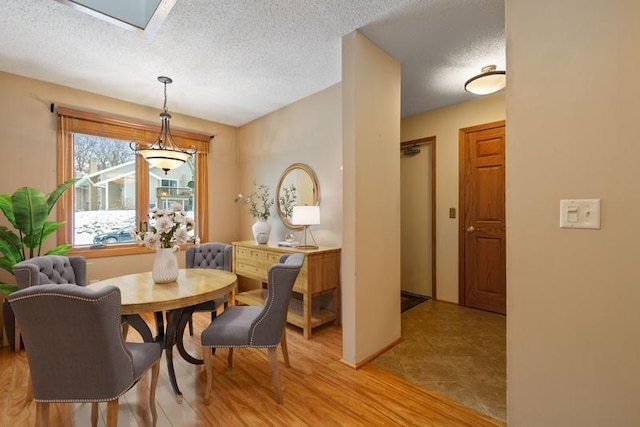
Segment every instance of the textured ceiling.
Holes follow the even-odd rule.
[[[406,116],[470,99],[475,96],[464,92],[463,83],[487,64],[496,64],[500,70],[505,68],[504,0],[328,0],[324,1],[244,0],[178,0],[154,36],[127,30],[80,12],[54,0],[0,0],[0,70],[158,108],[162,107],[162,85],[155,79],[160,75],[170,76],[175,82],[168,87],[168,107],[170,111],[236,126],[241,125],[341,81],[341,37],[358,29],[402,64],[402,115]]]

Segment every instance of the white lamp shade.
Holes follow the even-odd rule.
[[[316,225],[320,224],[320,210],[319,206],[293,206],[293,209],[291,223],[294,225]]]

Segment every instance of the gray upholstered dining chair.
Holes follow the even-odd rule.
[[[186,268],[207,268],[231,271],[232,267],[232,245],[218,242],[202,243],[198,246],[193,246],[187,247],[185,264]],[[226,308],[228,304],[227,295],[215,299],[215,300],[199,304],[193,307],[193,312],[211,312],[211,316],[212,320],[216,317],[217,309],[222,305]],[[193,326],[190,313],[188,321],[190,335],[193,335]],[[184,320],[180,325],[177,332],[182,335],[184,329]]]
[[[278,343],[282,348],[285,366],[290,366],[286,342],[286,330],[285,326],[289,302],[293,286],[304,261],[304,254],[297,253],[282,255],[278,263],[271,266],[268,271],[267,296],[263,306],[231,306],[218,316],[211,323],[201,334],[202,351],[207,375],[207,383],[205,393],[205,402],[209,399],[212,383],[212,355],[208,348],[229,348],[228,361],[229,366],[233,367],[233,348],[246,347],[268,348],[272,381],[275,390],[278,403],[283,403],[278,370],[277,349]]]
[[[87,282],[86,273],[86,261],[84,257],[78,256],[45,255],[27,259],[17,263],[13,267],[13,272],[19,289],[23,289],[31,286],[46,284],[67,284],[71,283],[81,286],[86,286]],[[14,331],[15,352],[20,350],[20,334],[18,322],[15,322]]]
[[[159,370],[161,348],[158,343],[126,343],[120,331],[120,292],[118,288],[111,286],[96,290],[71,284],[45,284],[18,290],[9,296],[9,301],[21,328],[29,365],[33,398],[36,402],[36,426],[48,426],[49,402],[92,402],[91,418],[92,426],[97,426],[98,402],[107,402],[107,426],[117,426],[118,399],[138,381],[144,373],[151,369],[149,404],[154,427],[157,420],[155,393]]]
[[[58,284],[72,283],[81,286],[86,286],[87,282],[86,275],[86,261],[84,257],[76,256],[46,255],[27,259],[13,265],[13,272],[17,282],[18,287],[22,289],[29,286],[53,283]]]

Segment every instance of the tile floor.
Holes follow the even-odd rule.
[[[374,364],[477,410],[494,418],[506,422],[506,316],[468,308],[448,303],[428,300],[402,313],[402,342],[373,361]]]

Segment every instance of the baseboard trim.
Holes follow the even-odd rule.
[[[343,359],[340,359],[340,362],[356,370],[360,368],[368,363],[380,355],[399,344],[399,343],[403,341],[403,337],[400,337],[394,341],[381,349],[355,364],[348,362]]]

